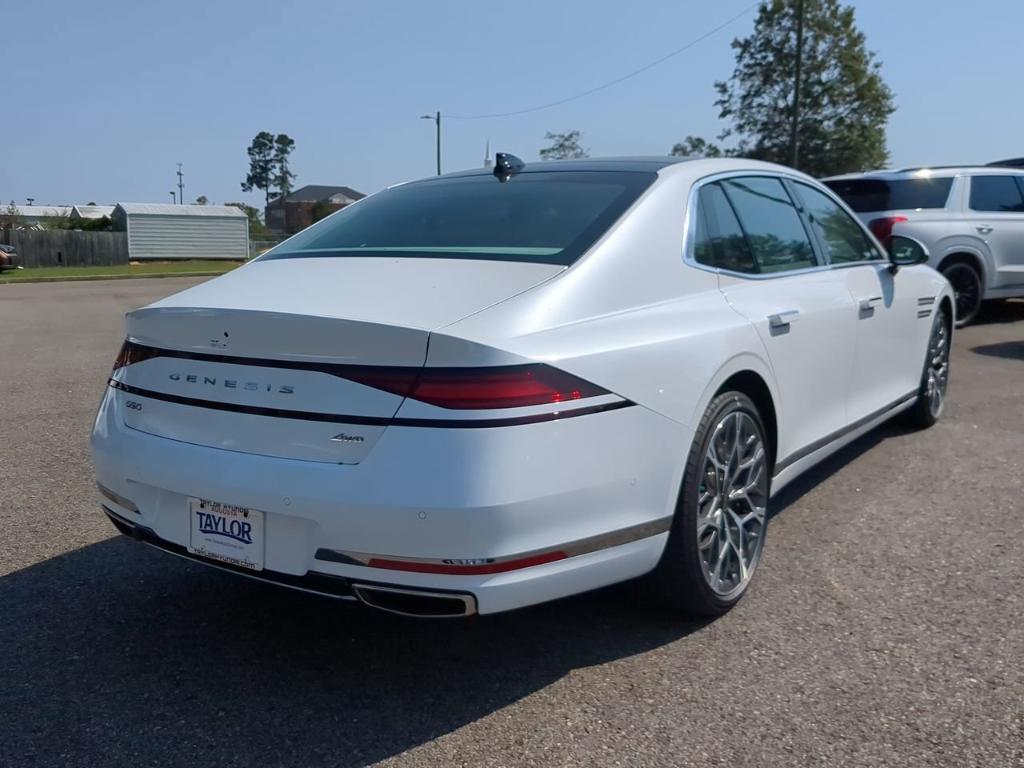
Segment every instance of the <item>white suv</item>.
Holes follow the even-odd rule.
[[[894,234],[912,237],[926,245],[930,254],[929,263],[947,277],[955,291],[957,325],[962,326],[975,319],[983,300],[1024,296],[1024,168],[987,167],[932,167],[844,175],[825,179],[824,183],[843,198],[883,243]]]

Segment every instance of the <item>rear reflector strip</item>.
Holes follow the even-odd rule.
[[[409,572],[452,575],[484,575],[502,573],[566,559],[567,554],[558,550],[519,559],[478,563],[460,564],[456,561],[430,562],[376,558],[371,558],[367,564],[370,567]]]
[[[315,560],[351,565],[409,572],[452,575],[483,575],[501,573],[559,561],[630,543],[668,532],[673,519],[672,515],[563,544],[554,549],[528,552],[493,558],[461,558],[425,559],[380,555],[321,548],[315,552]]]
[[[214,401],[165,393],[133,386],[114,380],[109,380],[109,386],[125,393],[186,406],[275,418],[334,423],[345,425],[353,425],[467,429],[515,426],[539,423],[617,410],[635,405],[630,401],[622,401],[515,417],[444,419],[398,417],[376,417],[303,411],[262,407],[230,402]]]

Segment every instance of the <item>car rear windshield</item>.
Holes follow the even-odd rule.
[[[885,179],[853,179],[828,181],[824,183],[835,192],[855,211],[859,213],[893,210],[934,209],[945,207],[953,181],[952,177],[936,178]]]
[[[370,196],[296,235],[261,258],[268,259],[342,257],[446,258],[546,263],[566,266],[572,264],[606,231],[656,178],[654,173],[634,171],[538,172],[523,172],[504,182],[491,174],[436,179],[397,186]]]

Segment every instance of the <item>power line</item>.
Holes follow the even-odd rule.
[[[645,72],[686,51],[729,26],[755,9],[761,4],[759,0],[726,21],[679,48],[642,67],[620,77],[590,89],[562,99],[526,109],[506,112],[471,115],[445,115],[447,119],[470,120],[515,116],[543,110],[570,102],[593,94],[611,87]]]

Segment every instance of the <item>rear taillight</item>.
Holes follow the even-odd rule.
[[[129,354],[130,345],[126,340],[122,345],[113,363],[112,372],[117,370],[127,365],[127,358]]]
[[[151,347],[139,345],[126,340],[123,344],[114,362],[112,371],[116,371],[119,369],[138,362],[158,356],[161,351]]]
[[[892,216],[890,217],[882,217],[871,220],[868,225],[870,230],[883,245],[887,247],[892,236],[892,230],[896,224],[908,221],[907,217],[901,216]]]
[[[306,365],[281,361],[276,366],[302,370],[306,368],[353,381],[374,388],[448,409],[500,409],[542,405],[558,405],[597,396],[610,394],[607,390],[556,368],[544,364],[475,368],[430,368],[316,364]],[[244,358],[176,352],[125,341],[114,363],[113,371],[142,361],[161,356],[275,367],[275,361],[250,361]]]
[[[542,364],[487,368],[424,368],[412,376],[387,369],[368,369],[364,374],[354,369],[345,376],[363,384],[412,398],[429,404],[451,409],[498,409],[540,405],[554,405],[610,393],[604,389],[558,369]]]

